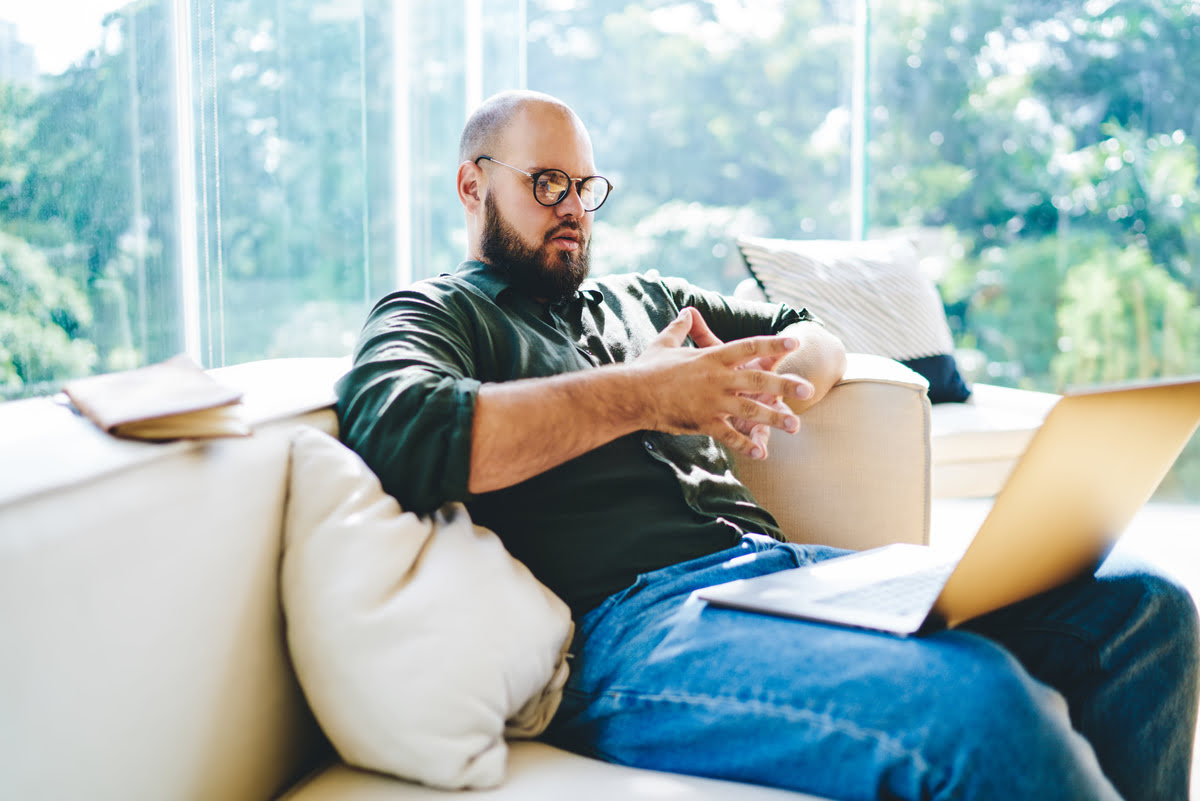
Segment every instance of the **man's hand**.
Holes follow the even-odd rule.
[[[766,457],[771,428],[767,425],[750,421],[742,418],[733,418],[729,421],[739,432],[745,435],[761,449],[762,458]],[[725,344],[711,330],[697,309],[689,308],[693,319],[693,327],[689,334],[694,343],[701,349]],[[786,414],[791,410],[780,396],[759,393],[747,396],[761,404],[774,408]],[[759,357],[744,365],[740,369],[750,369],[776,371],[783,356],[775,358]],[[803,380],[802,376],[794,376]]]
[[[795,338],[783,336],[752,337],[726,344],[713,334],[698,311],[688,307],[661,332],[647,351],[632,364],[645,373],[654,406],[654,428],[672,433],[702,433],[713,437],[736,451],[758,459],[766,458],[769,433],[772,427],[791,432],[799,430],[800,420],[784,401],[787,397],[806,401],[814,394],[813,384],[797,375],[775,375],[774,371],[781,360],[800,346]],[[698,348],[682,347],[689,335]]]

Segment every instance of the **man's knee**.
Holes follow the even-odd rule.
[[[1160,630],[1163,644],[1170,642],[1177,654],[1176,669],[1181,682],[1192,687],[1192,695],[1196,694],[1197,683],[1200,679],[1200,619],[1195,600],[1189,591],[1173,579],[1155,574],[1144,574],[1142,579],[1146,604],[1156,619],[1153,625]]]
[[[1200,619],[1195,600],[1189,591],[1175,579],[1156,570],[1128,562],[1118,562],[1111,567],[1107,563],[1098,574],[1107,591],[1124,593],[1128,597],[1133,619],[1159,646],[1177,651],[1178,669],[1194,675],[1200,667]]]
[[[1156,573],[1142,573],[1139,577],[1143,587],[1143,593],[1148,602],[1161,617],[1169,622],[1179,636],[1195,643],[1200,641],[1200,621],[1195,600],[1187,588],[1172,578]]]
[[[1029,675],[1015,658],[993,643],[983,641],[976,643],[977,652],[972,671],[946,687],[937,714],[937,752],[928,754],[935,776],[941,776],[932,789],[952,790],[964,797],[1039,797],[1048,788],[1072,787],[1080,793],[1074,797],[1115,798],[1089,744],[1073,729],[1064,697]]]

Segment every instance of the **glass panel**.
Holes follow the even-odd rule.
[[[391,90],[393,47],[390,3],[331,0],[313,4],[288,4],[265,0],[198,0],[195,6],[195,51],[188,57],[192,69],[198,237],[201,352],[212,365],[282,356],[347,354],[368,306],[381,291],[374,278],[392,275],[394,254],[390,228],[392,139]]]
[[[465,118],[466,95],[464,45],[466,33],[464,13],[448,13],[444,0],[413,0],[409,5],[410,30],[408,64],[410,72],[410,146],[412,246],[413,278],[422,278],[453,270],[465,254],[465,231],[461,210],[454,190],[457,165],[458,134]]]
[[[999,0],[906,1],[879,5],[872,27],[872,218],[878,234],[892,228],[921,229],[932,254],[946,254],[936,269],[958,341],[962,366],[976,380],[1056,391],[1068,386],[1200,372],[1200,201],[1197,138],[1200,133],[1200,4],[1079,0],[1014,4]],[[1160,497],[1200,500],[1200,442],[1194,442],[1160,492]]]
[[[732,244],[730,231],[807,238],[850,236],[850,117],[854,44],[854,4],[796,0],[750,0],[738,3],[680,2],[628,2],[624,0],[529,0],[528,71],[530,88],[555,94],[573,106],[591,132],[598,170],[617,187],[596,218],[592,268],[598,273],[655,269],[729,292],[747,273]]]
[[[495,92],[521,86],[521,0],[409,0],[410,37],[408,55],[410,116],[410,149],[412,216],[412,278],[422,278],[452,271],[466,256],[466,235],[463,211],[454,189],[458,163],[458,139],[470,108]],[[482,46],[480,59],[468,58],[468,18],[472,14],[478,15],[475,21]],[[473,87],[479,97],[468,97],[468,87]]]
[[[467,109],[466,86],[488,93],[523,81],[523,0],[461,0],[450,10],[439,0],[327,0],[309,5],[268,0],[195,0],[188,5],[152,0],[60,0],[8,7],[0,25],[0,348],[0,398],[54,391],[67,377],[136,366],[187,349],[210,367],[271,356],[347,354],[370,302],[405,281],[453,268],[465,253],[462,220],[453,189],[458,133]],[[466,13],[472,13],[483,54],[466,74]]]
[[[172,265],[179,246],[176,236],[174,102],[170,6],[162,2],[124,3],[102,2],[8,4],[0,31],[0,397],[11,398],[53,390],[66,377],[133,366],[181,349],[178,276]]]

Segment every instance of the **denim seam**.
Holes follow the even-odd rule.
[[[871,740],[889,754],[910,759],[918,770],[927,772],[930,768],[920,753],[905,747],[888,733],[845,723],[836,719],[831,715],[789,705],[773,703],[757,700],[744,700],[728,696],[697,695],[673,693],[646,693],[638,691],[616,690],[606,690],[598,696],[618,703],[628,700],[675,704],[708,709],[734,708],[763,717],[775,717],[788,722],[799,722],[846,735],[856,740]]]

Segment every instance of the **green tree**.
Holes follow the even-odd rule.
[[[0,230],[0,400],[21,397],[33,391],[55,390],[64,377],[87,374],[94,366],[97,354],[92,343],[75,335],[90,323],[90,310],[83,295],[72,281],[55,274],[43,254],[22,240]]]
[[[173,89],[167,54],[170,41],[165,2],[134,2],[107,17],[105,24],[121,47],[95,50],[60,76],[44,76],[45,85],[23,111],[22,124],[30,129],[21,149],[28,170],[3,209],[6,224],[46,254],[58,274],[78,284],[92,308],[92,323],[76,334],[97,344],[98,368],[111,370],[176,353],[182,340],[178,319],[178,268],[172,257],[177,248],[174,196]]]
[[[968,246],[955,270],[957,301],[969,300],[963,343],[981,348],[991,361],[989,378],[1059,389],[1065,376],[1088,374],[1078,361],[1085,352],[1105,353],[1116,362],[1100,374],[1128,374],[1142,357],[1138,370],[1161,374],[1182,369],[1179,360],[1150,357],[1149,352],[1109,347],[1115,334],[1079,322],[1084,297],[1072,297],[1074,311],[1058,314],[1056,306],[1069,301],[1060,282],[1087,274],[1094,301],[1113,272],[1093,266],[1136,252],[1149,259],[1145,270],[1172,278],[1171,303],[1197,305],[1200,297],[1196,136],[1200,93],[1189,77],[1200,65],[1190,14],[1182,5],[1133,0],[1109,3],[977,0],[940,3],[911,0],[879,7],[875,21],[872,125],[873,220],[882,225],[950,226]],[[1123,311],[1113,325],[1132,325],[1133,308]],[[1059,358],[1059,345],[1073,349]]]
[[[1162,266],[1154,264],[1147,249],[1132,245],[1125,249],[1099,248],[1070,268],[1061,287],[1062,300],[1057,317],[1064,345],[1051,368],[1060,384],[1088,384],[1167,375],[1176,375],[1200,371],[1200,310],[1188,289],[1172,278]]]
[[[599,166],[617,186],[613,198],[601,213],[604,221],[631,234],[596,258],[599,270],[637,269],[684,275],[704,285],[729,290],[747,273],[727,268],[733,230],[711,224],[726,218],[747,233],[833,237],[849,235],[848,107],[853,30],[851,8],[808,0],[802,3],[767,0],[745,4],[758,15],[739,14],[739,5],[704,2],[630,2],[626,0],[530,3],[529,86],[562,97],[577,110],[591,130]]]
[[[1057,324],[1060,284],[1067,270],[1063,252],[1092,242],[1095,238],[1081,235],[1070,241],[1045,238],[1016,242],[1006,247],[994,246],[956,266],[957,282],[967,284],[962,293],[970,300],[966,320],[969,333],[962,344],[978,349],[986,356],[989,364],[986,380],[993,383],[1015,383],[1039,389],[1053,389],[1046,379],[1059,346]]]

